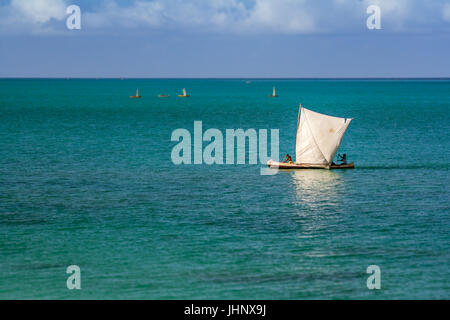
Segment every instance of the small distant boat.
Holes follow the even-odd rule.
[[[186,90],[184,87],[182,90],[183,94],[178,95],[178,97],[190,97],[190,95],[187,95]]]
[[[350,123],[354,119],[350,118],[340,118],[318,113],[307,109],[300,105],[298,116],[296,143],[296,158],[294,163],[278,162],[270,159],[267,164],[270,167],[281,169],[341,169],[354,168],[354,162],[349,163],[335,164],[333,160],[340,145],[342,139]]]
[[[158,97],[159,98],[167,98],[171,96],[169,95],[163,94],[159,94]]]
[[[251,82],[252,81],[249,80],[245,81],[246,84],[250,84]]]
[[[271,95],[268,97],[278,97],[277,93],[276,95],[276,91],[275,87],[273,87],[273,91]]]
[[[130,96],[130,98],[139,98],[143,97],[139,95],[138,89],[137,88],[136,95],[134,96]]]

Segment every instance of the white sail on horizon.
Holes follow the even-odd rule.
[[[304,108],[300,105],[297,129],[296,146],[296,158],[295,163],[300,164],[309,164],[330,166],[340,145],[343,136],[352,120],[351,118],[342,118],[325,115]]]
[[[184,87],[182,91],[184,96],[188,95],[186,94],[186,90]]]

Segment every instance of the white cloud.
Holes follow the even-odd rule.
[[[131,0],[125,5],[117,0],[103,0],[94,6],[81,5],[83,30],[97,30],[101,32],[115,32],[118,28],[127,29],[153,29],[186,30],[201,32],[213,32],[239,34],[265,34],[269,33],[288,34],[358,32],[365,30],[366,8],[372,4],[380,5],[381,11],[382,27],[384,31],[409,31],[435,24],[443,19],[450,22],[450,4],[444,4],[443,0],[430,1],[414,0],[332,0],[325,1],[309,0]],[[65,0],[11,0],[8,5],[0,6],[0,27],[8,26],[10,30],[29,30],[33,32],[52,31],[64,32],[65,24],[56,25],[53,21],[60,21],[66,18],[65,8],[73,1]]]
[[[450,3],[446,3],[445,5],[444,3],[443,9],[443,13],[442,11],[443,17],[443,18],[445,21],[449,21],[450,23]]]
[[[284,33],[303,33],[316,31],[314,16],[310,11],[304,0],[283,0],[279,1],[263,0],[257,0],[253,9],[249,11],[247,16],[240,24],[245,27],[255,30],[262,30],[279,32]]]
[[[163,19],[163,5],[159,2],[154,1],[150,2],[138,1],[133,4],[133,6],[124,8],[117,5],[114,1],[110,1],[102,8],[95,12],[89,12],[83,13],[83,19],[87,28],[91,27],[95,28],[104,27],[110,27],[119,25],[125,27],[136,27],[144,25],[151,26],[158,26],[162,25]]]
[[[85,14],[84,18],[87,26],[100,27],[116,25],[125,26],[155,26],[171,28],[196,28],[211,31],[239,33],[252,33],[264,31],[270,32],[293,33],[313,32],[315,27],[313,15],[307,13],[306,0],[253,0],[249,7],[239,0],[217,0],[213,1],[197,0],[184,1],[178,0],[164,0],[148,1],[138,0],[131,6],[121,8],[113,1],[109,1],[103,8],[95,12]]]
[[[0,6],[0,33],[5,34],[25,33],[42,34],[54,33],[55,31],[50,24],[53,21],[61,21],[65,18],[67,5],[66,0],[11,0],[11,2],[7,5]]]
[[[59,20],[63,19],[66,13],[65,13],[67,6],[65,0],[12,0],[11,7],[13,11],[34,23],[44,23],[48,22],[52,18]]]

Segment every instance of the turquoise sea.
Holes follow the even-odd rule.
[[[250,80],[151,79],[0,79],[0,299],[450,299],[450,192],[450,80]],[[174,165],[171,161],[171,132],[180,127],[193,132],[194,120],[203,120],[203,129],[280,129],[280,158],[286,153],[294,154],[298,103],[312,110],[331,115],[354,118],[340,147],[356,165],[355,170],[339,171],[317,170],[287,171],[271,176],[260,176],[260,165]],[[81,290],[68,290],[66,269],[70,264],[81,267]],[[378,265],[381,270],[381,290],[369,290],[366,285],[368,265]],[[175,97],[185,87],[192,97],[186,99]],[[143,99],[129,99],[138,87]],[[277,88],[278,98],[269,99],[273,85]],[[171,93],[169,99],[157,99],[157,93]]]

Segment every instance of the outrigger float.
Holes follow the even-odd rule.
[[[342,139],[350,123],[354,119],[350,118],[342,118],[321,114],[307,109],[300,105],[298,116],[296,142],[296,158],[295,163],[288,163],[271,160],[267,162],[268,167],[283,169],[354,169],[354,162],[349,163],[335,164],[333,160],[340,145]]]

